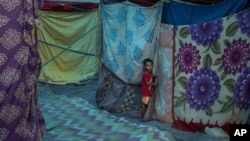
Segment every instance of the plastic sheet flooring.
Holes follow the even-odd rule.
[[[38,95],[38,102],[41,110],[42,110],[46,123],[47,131],[44,137],[43,141],[176,141],[229,141],[228,138],[217,139],[207,134],[201,133],[185,132],[171,128],[171,124],[163,123],[159,121],[141,122],[136,118],[124,117],[111,114],[106,111],[97,109],[95,105],[95,91],[97,83],[97,80],[92,80],[83,85],[68,85],[62,86],[43,83],[38,83],[37,89]]]

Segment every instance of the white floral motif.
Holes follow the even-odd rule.
[[[36,131],[36,127],[32,125],[35,125],[26,121],[28,120],[26,120],[22,119],[19,123],[15,131],[15,132],[21,136],[22,137],[28,139],[28,138],[30,139],[34,138],[34,135]]]
[[[15,132],[21,136],[21,137],[26,138],[27,136],[27,128],[26,130],[27,125],[27,121],[25,120],[21,120],[18,125],[15,131]]]
[[[16,69],[8,67],[7,68],[3,70],[2,74],[0,76],[0,82],[4,84],[4,86],[8,87],[12,84],[20,79],[21,72]]]
[[[12,29],[8,29],[3,35],[0,39],[0,42],[6,49],[10,49],[14,47],[18,44],[21,43],[22,39],[21,38],[21,33],[16,31],[17,30]]]
[[[23,13],[25,12],[21,11],[19,16],[16,21],[21,25],[25,24],[23,23],[26,22],[31,25],[35,24],[34,23],[34,19],[33,15],[29,14],[25,14]]]
[[[15,58],[19,64],[20,63],[22,65],[27,64],[29,55],[29,47],[25,46],[21,47],[23,48],[20,48],[18,52],[15,56]]]
[[[0,141],[1,141],[5,140],[9,133],[9,131],[8,130],[4,128],[0,128]]]
[[[30,98],[30,94],[29,93],[25,93],[25,87],[24,83],[20,83],[17,88],[14,94],[16,98],[17,99],[22,102],[29,102],[31,97]]]
[[[0,53],[0,66],[4,65],[8,58],[7,57],[5,54]]]
[[[24,39],[27,44],[31,46],[33,45],[33,42],[31,34],[26,31],[24,31]]]
[[[36,82],[37,78],[37,75],[34,73],[31,73],[27,74],[27,75],[26,79],[27,77],[26,81],[27,79],[26,83],[29,88],[32,89],[32,88]]]
[[[10,123],[20,116],[21,112],[21,108],[17,106],[8,104],[8,105],[5,106],[0,114],[0,119],[2,119],[5,123],[9,124]]]
[[[0,91],[0,105],[2,103],[6,96],[6,92],[3,91]],[[1,135],[1,134],[0,134]],[[1,137],[0,137],[1,138]],[[0,140],[1,140],[1,139]]]
[[[1,18],[0,23],[0,27],[4,26],[5,25],[9,22],[9,18],[6,16],[0,14],[0,20]]]
[[[9,12],[16,8],[19,4],[20,6],[21,0],[0,0],[0,4]]]
[[[27,0],[27,6],[26,4],[27,8],[28,9],[29,9],[33,8],[34,4],[33,6],[33,0]]]
[[[25,24],[24,23],[24,16],[23,11],[21,11],[19,16],[16,21],[21,25]]]

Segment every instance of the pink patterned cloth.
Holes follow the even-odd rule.
[[[173,45],[174,37],[174,33],[173,26],[165,24],[161,24],[160,30],[159,51],[159,57],[158,55],[159,61],[158,70],[157,75],[158,73],[158,80],[159,82],[156,96],[155,100],[155,107],[157,118],[158,119],[160,120],[168,123],[172,123],[173,121],[172,99],[173,97],[173,76],[174,78],[173,71],[173,51],[174,43]]]
[[[41,112],[37,106],[36,85],[36,81],[40,72],[40,59],[37,50],[37,45],[32,38],[33,26],[32,26],[38,5],[37,1],[25,0],[1,0],[0,3],[0,75],[0,141],[40,141],[45,130],[45,123]]]

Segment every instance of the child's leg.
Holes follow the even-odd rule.
[[[147,110],[148,105],[150,98],[149,96],[143,96],[142,99],[142,118],[144,118],[144,116]]]
[[[148,105],[143,103],[142,103],[142,116],[141,114],[142,118],[143,118],[146,112]]]

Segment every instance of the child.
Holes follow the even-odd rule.
[[[153,82],[153,76],[152,72],[153,68],[153,61],[151,59],[147,58],[145,60],[144,58],[143,64],[144,68],[143,66],[144,71],[142,77],[142,116],[143,118],[146,112],[147,108],[147,107],[149,103],[151,94],[152,86],[156,85],[157,84]]]

